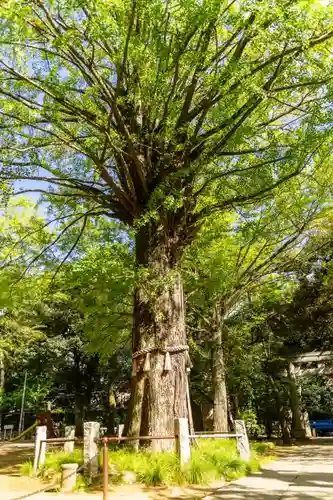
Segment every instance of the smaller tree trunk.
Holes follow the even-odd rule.
[[[286,410],[283,400],[284,399],[281,395],[279,388],[276,382],[272,376],[269,376],[268,379],[272,388],[274,392],[275,397],[277,406],[278,419],[280,424],[283,442],[286,446],[291,444],[290,425],[290,420],[288,412]]]
[[[302,414],[300,402],[300,397],[299,390],[297,384],[294,364],[289,361],[287,370],[288,372],[289,392],[290,398],[290,405],[292,413],[292,420],[291,433],[293,438],[300,439],[306,439],[306,434],[302,417]]]
[[[270,417],[265,420],[265,431],[268,439],[270,439],[272,435],[273,431],[273,423],[271,418]]]
[[[80,400],[76,400],[74,412],[75,423],[74,421],[75,428],[75,432],[76,436],[83,436],[84,413],[84,409],[82,404]]]
[[[221,315],[216,308],[215,315],[215,320],[216,330],[213,348],[212,351],[212,381],[214,398],[213,425],[214,431],[228,432],[228,406],[226,384],[224,356],[222,341],[222,336],[223,328]]]
[[[291,439],[290,426],[288,415],[286,415],[286,409],[282,406],[280,406],[279,411],[279,420],[281,428],[282,434],[283,444],[288,445],[292,444],[291,443]]]

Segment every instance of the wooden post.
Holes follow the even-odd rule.
[[[311,433],[312,431],[312,437],[315,438],[316,438],[317,434],[316,436],[316,429],[317,428],[313,427]]]
[[[91,477],[98,473],[98,444],[96,440],[99,436],[100,423],[96,422],[84,422],[84,465],[85,473]]]
[[[43,464],[45,460],[46,448],[47,428],[46,426],[37,426],[36,429],[35,447],[34,464],[33,469],[34,473],[36,473],[39,467]]]
[[[184,418],[176,418],[175,421],[176,450],[179,457],[181,467],[190,461],[191,455],[190,444],[188,419]]]
[[[65,429],[65,438],[68,439],[73,439],[73,441],[69,441],[64,443],[64,451],[67,453],[73,453],[74,451],[74,447],[75,441],[74,443],[75,435],[75,426],[66,426]]]
[[[103,442],[103,500],[107,500],[108,498],[108,447],[108,443],[107,439],[104,439]]]
[[[243,420],[235,420],[235,430],[236,434],[239,434],[236,439],[237,439],[237,447],[241,458],[244,460],[248,461],[250,458],[250,448],[245,423]]]

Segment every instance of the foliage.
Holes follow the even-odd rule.
[[[333,391],[331,387],[329,377],[318,374],[304,375],[299,382],[301,389],[301,397],[302,407],[308,411],[310,418],[314,419],[319,418],[332,418],[333,414]]]
[[[261,434],[261,428],[259,424],[258,426],[257,416],[255,412],[250,410],[246,410],[242,412],[240,412],[240,418],[244,421],[246,425],[247,431],[250,435],[257,435]]]
[[[36,381],[30,379],[27,385],[25,396],[25,409],[37,412],[45,409],[45,402],[49,400],[52,389],[52,380],[44,378],[43,380],[42,376]],[[14,387],[9,388],[7,385],[7,393],[1,397],[1,409],[4,411],[16,411],[20,409],[22,401],[22,397],[23,385],[14,388]]]
[[[113,3],[111,12],[107,2],[50,2],[47,6],[38,1],[8,0],[2,3],[0,40],[1,92],[4,97],[1,104],[1,181],[34,181],[30,189],[20,182],[13,182],[13,192],[38,191],[58,211],[59,237],[72,228],[73,252],[89,220],[104,215],[118,219],[136,228],[161,220],[166,227],[174,225],[180,251],[194,236],[202,219],[217,211],[246,203],[259,201],[284,182],[302,174],[298,192],[316,175],[318,167],[329,165],[330,152],[326,144],[330,132],[331,60],[331,6],[324,7],[316,0],[289,2],[282,0],[259,2],[169,2],[166,8],[163,0],[156,0],[153,5],[129,0]]]

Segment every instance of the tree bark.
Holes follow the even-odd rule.
[[[145,353],[136,358],[136,375],[132,383],[132,388],[128,434],[132,436],[147,435],[174,436],[174,417],[188,417],[186,397],[186,367],[187,351],[182,347],[187,345],[186,339],[182,283],[179,268],[180,254],[176,252],[179,247],[177,240],[171,231],[149,222],[139,229],[136,236],[136,259],[138,284],[135,292],[134,305],[133,338],[133,353],[149,349],[149,370],[145,371],[147,360]],[[156,451],[174,448],[174,440],[152,440],[151,448]],[[171,363],[170,370],[165,370],[166,352],[167,348],[179,346],[179,351],[169,353]]]
[[[291,443],[291,439],[290,426],[288,420],[288,413],[285,408],[281,405],[279,408],[279,420],[281,428],[283,443],[283,444],[288,445],[292,444]]]
[[[215,431],[228,432],[228,404],[226,384],[226,380],[223,345],[223,318],[224,308],[222,303],[218,303],[215,307],[213,315],[213,345],[211,354],[212,368],[213,403],[214,404],[213,415],[213,430]]]
[[[214,431],[228,432],[228,409],[226,383],[225,370],[223,346],[220,338],[219,340],[212,349],[212,378],[214,398],[213,425]]]
[[[306,434],[302,417],[302,413],[301,409],[300,400],[299,390],[297,384],[295,372],[295,368],[293,363],[289,361],[287,370],[288,374],[289,391],[290,399],[290,405],[292,413],[292,422],[291,433],[293,438],[300,439],[306,439]]]

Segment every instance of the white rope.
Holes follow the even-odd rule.
[[[186,345],[177,345],[179,346],[159,347],[150,347],[144,348],[133,353],[132,357],[135,359],[140,356],[156,351],[161,353],[164,354],[168,352],[170,353],[174,353],[188,351],[189,347]]]

